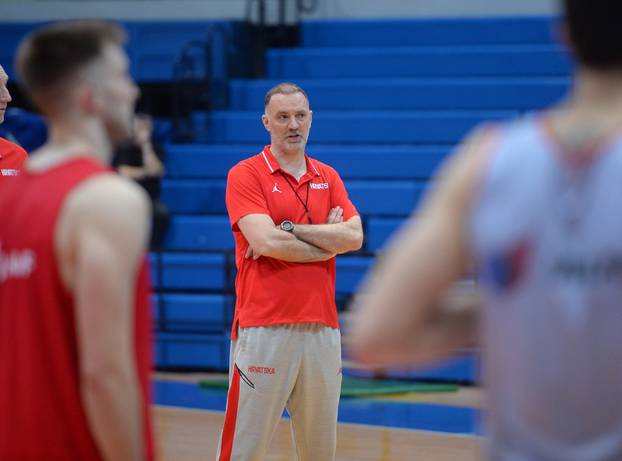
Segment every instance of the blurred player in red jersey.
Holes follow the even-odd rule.
[[[27,93],[49,121],[50,140],[27,162],[21,175],[3,187],[0,202],[0,311],[0,460],[135,460],[154,459],[149,410],[149,373],[151,368],[148,270],[144,258],[148,232],[149,202],[140,187],[108,170],[113,144],[129,136],[137,89],[128,73],[128,60],[122,47],[126,35],[118,26],[102,21],[78,21],[46,26],[28,36],[18,50],[18,73]]]

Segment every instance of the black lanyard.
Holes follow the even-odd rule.
[[[303,206],[308,220],[308,224],[313,224],[311,219],[310,214],[308,207],[309,193],[310,185],[310,181],[307,182],[306,198],[304,202],[292,184],[283,172],[279,170],[280,175],[283,177],[300,202]]]

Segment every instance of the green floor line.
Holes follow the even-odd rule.
[[[357,397],[383,395],[390,395],[410,393],[449,393],[458,391],[458,385],[442,383],[421,383],[392,380],[384,380],[357,378],[343,376],[341,397]],[[228,389],[228,379],[215,379],[213,380],[205,380],[199,381],[199,386],[208,389],[220,389],[224,391]]]

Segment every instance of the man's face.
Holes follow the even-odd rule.
[[[127,139],[132,135],[132,123],[135,103],[138,96],[138,90],[129,73],[129,64],[126,54],[119,46],[109,45],[105,47],[101,59],[95,68],[96,89],[99,103],[99,112],[110,139],[114,144]]]
[[[275,151],[290,152],[304,151],[307,142],[312,120],[312,113],[309,109],[309,104],[305,96],[301,92],[290,94],[276,94],[272,96],[266,109],[266,113],[263,115],[262,120],[266,129],[270,133],[272,146]]]
[[[8,105],[12,100],[12,99],[7,87],[8,80],[8,76],[1,65],[0,67],[0,122],[1,124],[4,120],[5,113]]]

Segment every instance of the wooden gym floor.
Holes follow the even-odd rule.
[[[342,399],[340,406],[340,422],[338,430],[337,461],[473,461],[481,459],[481,439],[477,435],[477,419],[481,405],[481,393],[479,389],[465,388],[456,393],[446,394],[410,394],[394,398],[352,399]],[[220,391],[201,391],[196,383],[203,375],[159,374],[155,376],[155,400],[154,415],[159,456],[159,461],[186,461],[215,460],[217,444],[224,417],[223,411],[226,394]],[[291,461],[296,460],[290,436],[289,421],[282,419],[273,440],[266,461]]]

